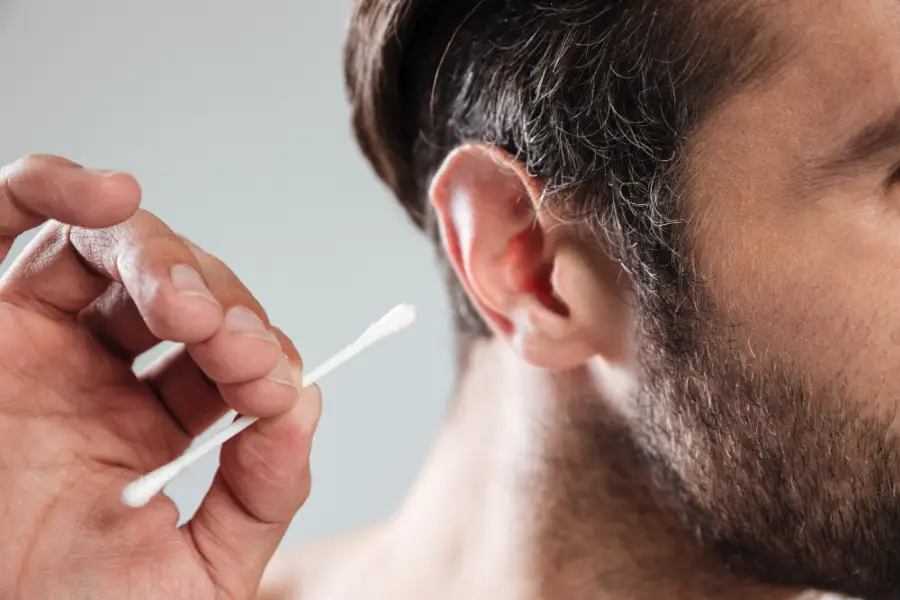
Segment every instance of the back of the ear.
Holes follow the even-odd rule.
[[[491,328],[509,341],[525,360],[539,367],[556,370],[575,368],[598,353],[613,358],[624,341],[623,319],[629,320],[622,298],[625,279],[603,272],[605,267],[572,240],[568,229],[540,207],[544,183],[527,173],[524,165],[496,147],[475,143],[459,147],[447,157],[433,180],[430,195],[439,220],[443,243],[457,275],[474,305]],[[611,262],[607,269],[619,271]]]

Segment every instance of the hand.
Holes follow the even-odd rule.
[[[0,170],[0,260],[5,256],[17,235],[52,218],[0,283],[0,598],[180,599],[254,598],[262,573],[294,515],[309,494],[309,445],[322,408],[317,388],[298,393],[293,376],[301,367],[300,357],[289,340],[269,323],[264,310],[226,265],[178,236],[152,214],[138,210],[140,191],[136,182],[126,174],[90,171],[57,157],[29,157]],[[138,511],[119,501],[124,484],[180,455],[194,437],[230,409],[262,419],[222,448],[220,471],[196,516],[179,530],[175,505],[162,495]],[[144,373],[134,373],[133,360],[163,340],[178,342],[183,346]]]

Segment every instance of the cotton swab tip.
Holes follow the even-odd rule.
[[[416,311],[414,306],[410,304],[401,304],[394,308],[378,321],[368,328],[362,337],[383,338],[398,332],[413,324],[416,319]]]
[[[122,502],[128,506],[135,508],[144,506],[170,482],[180,471],[180,464],[171,463],[143,477],[132,482],[125,487],[122,493]]]

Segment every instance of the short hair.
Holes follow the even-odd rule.
[[[544,203],[585,224],[585,229],[633,276],[639,305],[657,307],[651,313],[660,328],[672,330],[687,290],[694,285],[690,268],[682,255],[685,239],[680,198],[686,179],[685,148],[692,133],[717,104],[773,64],[775,44],[758,11],[745,1],[637,0],[357,0],[346,43],[345,72],[356,138],[380,178],[391,188],[415,223],[437,238],[435,218],[426,201],[430,181],[446,154],[465,141],[482,141],[500,147],[523,162],[529,171],[546,182]],[[450,274],[460,333],[480,335],[489,333]]]

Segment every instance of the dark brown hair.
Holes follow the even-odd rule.
[[[774,48],[757,13],[747,2],[668,0],[358,0],[352,17],[346,49],[345,69],[355,129],[361,147],[383,181],[392,189],[416,224],[437,235],[426,197],[430,179],[448,152],[462,142],[477,140],[497,145],[524,162],[530,172],[546,181],[546,201],[578,220],[634,278],[640,304],[661,329],[671,332],[693,281],[681,251],[685,250],[678,203],[686,169],[683,151],[688,138],[711,107],[773,62],[764,48]],[[487,333],[456,282],[450,283],[463,334]]]

